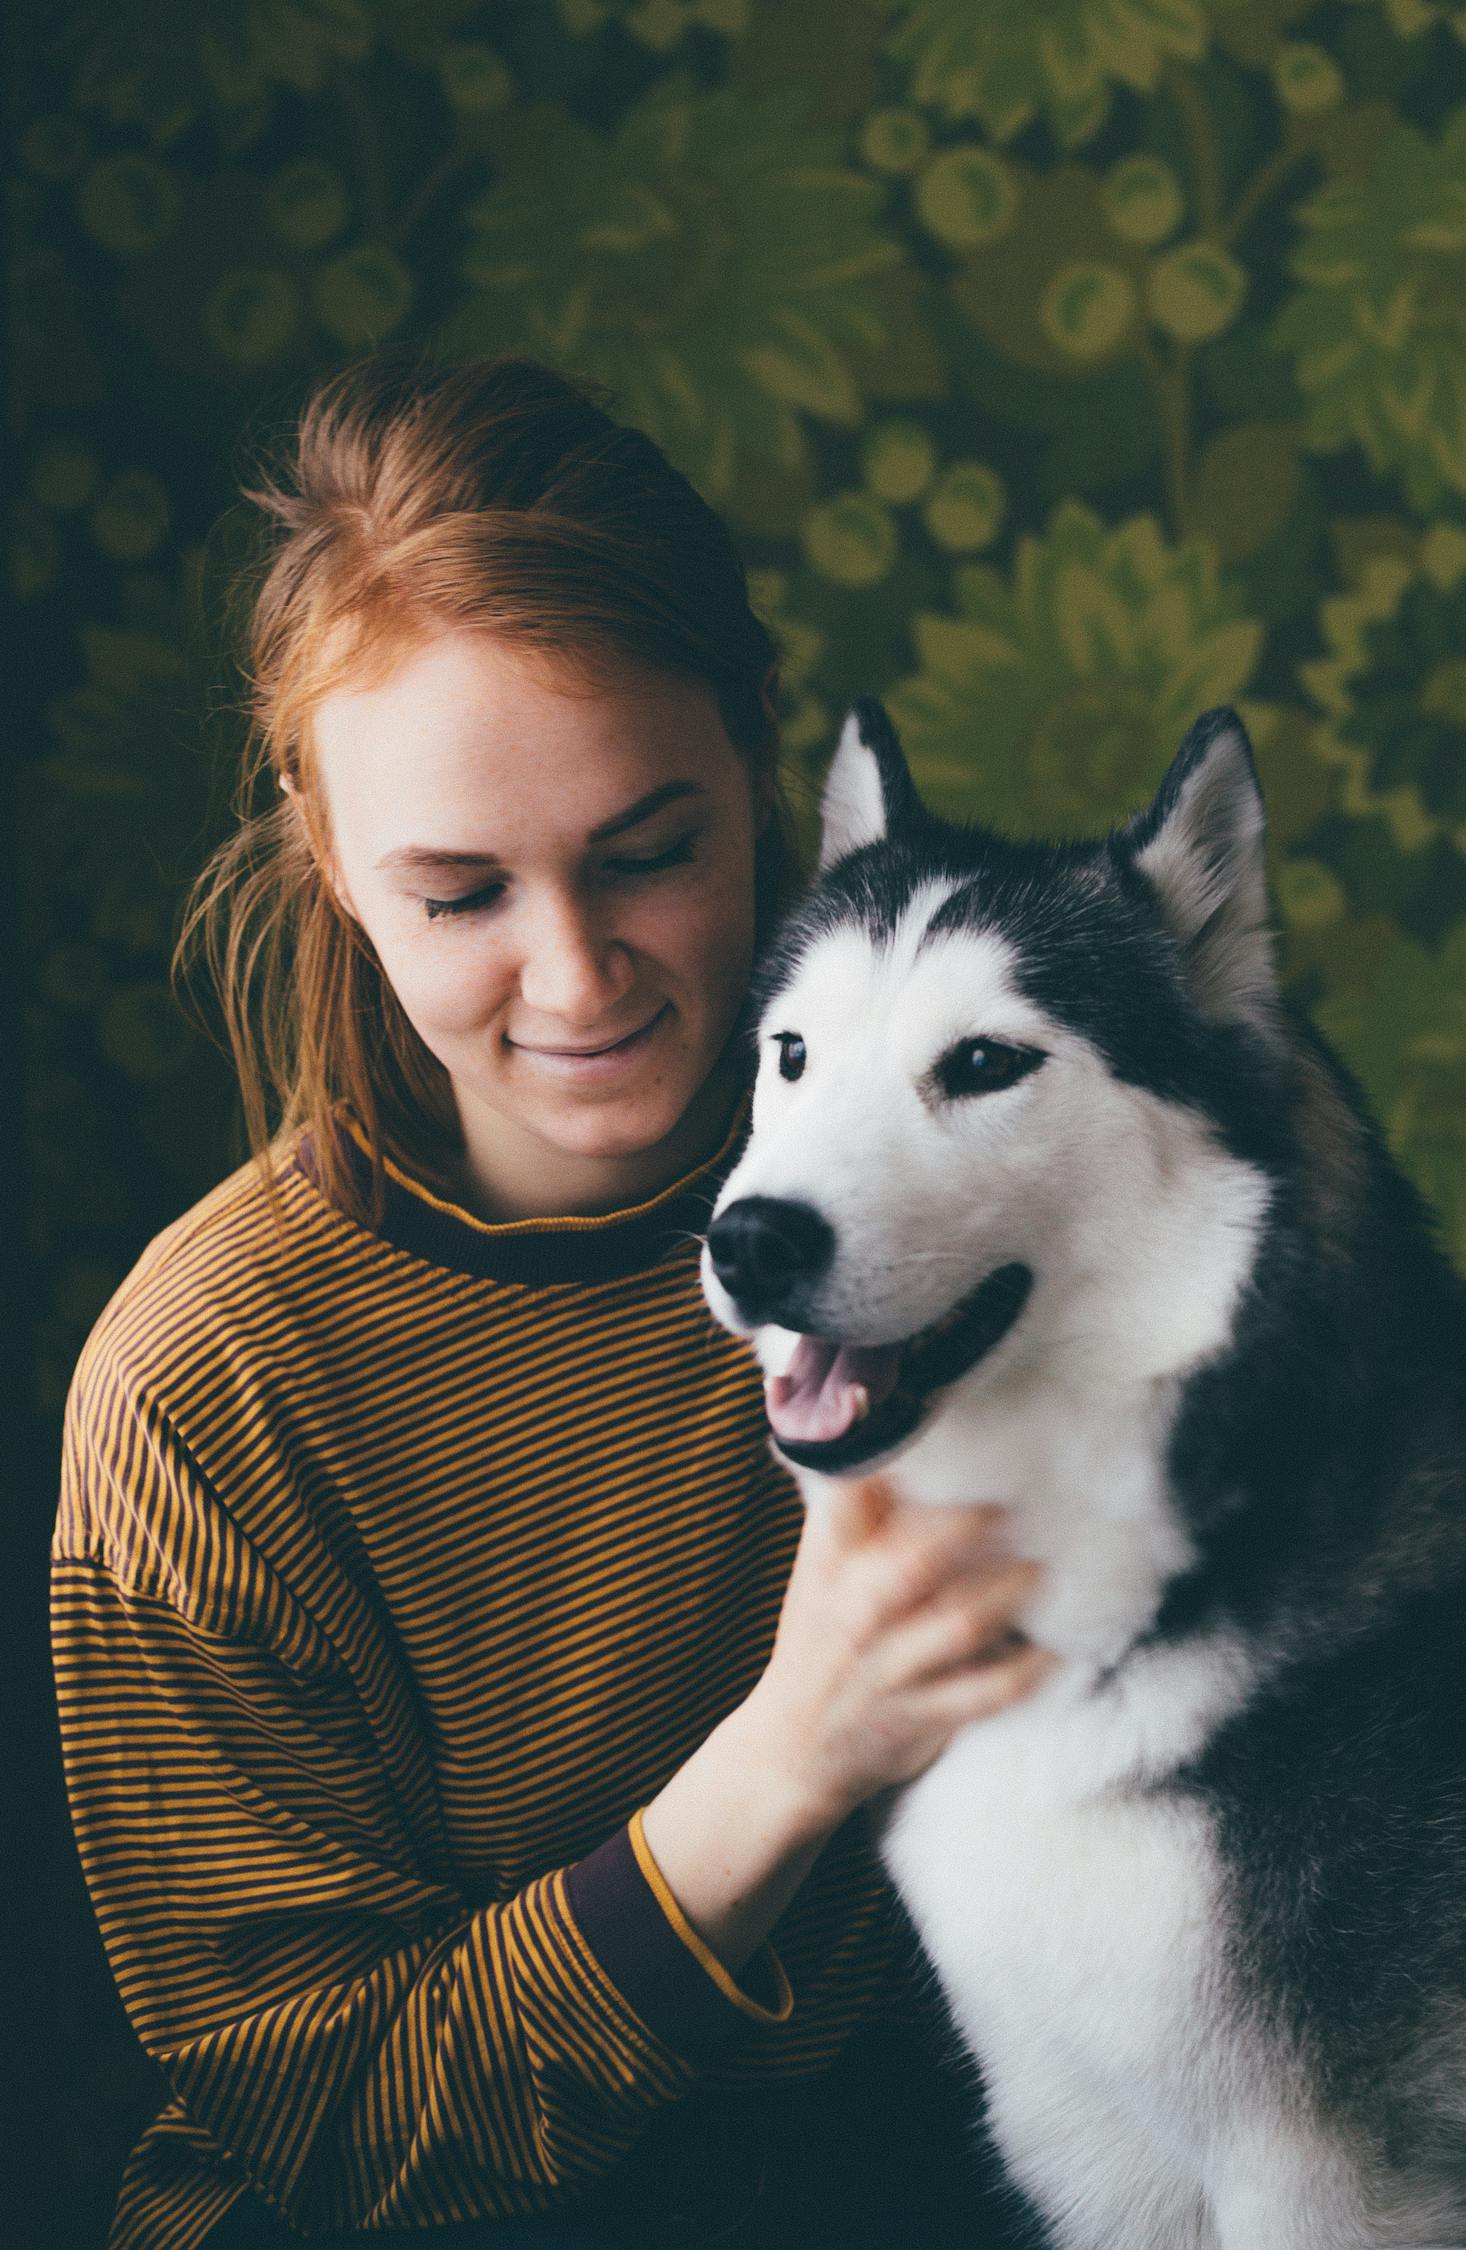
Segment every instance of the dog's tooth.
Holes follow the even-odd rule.
[[[868,1389],[861,1385],[854,1385],[851,1392],[854,1408],[854,1420],[863,1421],[870,1412],[870,1398]]]

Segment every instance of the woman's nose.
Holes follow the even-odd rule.
[[[626,946],[617,937],[606,916],[580,900],[558,899],[544,902],[526,922],[519,980],[522,1003],[543,1021],[574,1029],[599,1029],[635,982],[635,969]]]

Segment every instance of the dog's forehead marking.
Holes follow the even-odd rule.
[[[773,995],[764,1022],[808,1035],[817,1027],[828,1036],[840,1037],[867,1030],[899,1008],[899,1022],[916,1030],[928,1023],[939,1029],[960,1016],[962,1030],[1031,1034],[1043,1020],[1020,992],[1013,971],[1015,948],[1001,933],[960,927],[931,930],[946,902],[964,887],[959,879],[930,880],[915,889],[894,921],[879,929],[852,917],[819,934],[798,959],[788,983]],[[960,963],[951,957],[960,948]]]

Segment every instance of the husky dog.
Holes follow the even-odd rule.
[[[712,1213],[702,1276],[715,1315],[757,1344],[776,1444],[815,1507],[833,1479],[878,1464],[910,1503],[1006,1502],[1012,1549],[1047,1566],[1024,1626],[1061,1661],[1026,1701],[958,1732],[931,1768],[881,1807],[880,1848],[986,2088],[989,2122],[1008,2169],[1058,2250],[1371,2250],[1466,2243],[1466,1301],[1422,1201],[1393,1163],[1350,1074],[1278,984],[1264,865],[1264,803],[1243,725],[1225,708],[1196,721],[1149,806],[1099,842],[1027,842],[937,820],[921,805],[886,713],[870,700],[851,711],[825,789],[820,877],[777,937],[756,986],[759,1060],[750,1138]]]

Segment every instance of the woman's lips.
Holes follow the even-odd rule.
[[[517,1052],[532,1057],[535,1063],[562,1076],[603,1075],[638,1057],[668,1015],[668,1004],[664,1003],[642,1026],[607,1046],[593,1049],[564,1049],[538,1046],[512,1041],[508,1042]]]

